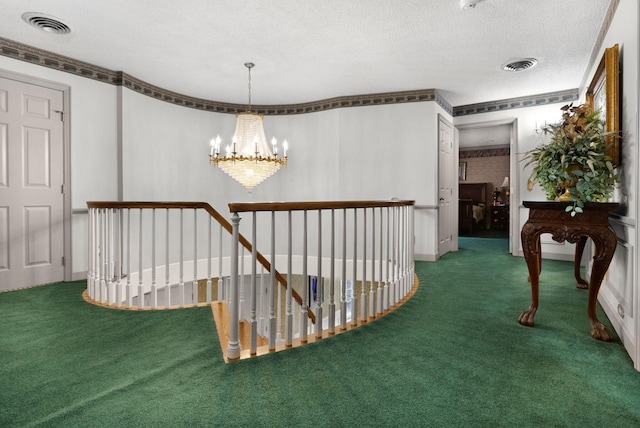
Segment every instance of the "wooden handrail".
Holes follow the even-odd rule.
[[[163,202],[141,201],[88,201],[87,205],[89,209],[95,208],[108,209],[188,209],[203,209],[209,213],[228,233],[232,233],[232,226],[230,222],[209,204],[205,202]],[[271,268],[271,264],[260,252],[256,251],[258,260],[266,270],[270,272]],[[239,242],[250,252],[252,252],[252,244],[241,234],[239,234]],[[286,289],[288,285],[287,281],[280,272],[276,270],[276,280]],[[292,287],[292,296],[302,307],[302,298]],[[315,313],[309,308],[307,308],[308,315],[312,322],[315,323]]]
[[[266,211],[289,211],[310,210],[333,209],[366,208],[381,207],[404,206],[415,205],[415,201],[411,200],[363,200],[361,201],[318,201],[296,202],[252,202],[230,203],[228,204],[230,212],[235,213],[243,212]]]

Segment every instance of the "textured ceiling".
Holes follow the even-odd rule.
[[[249,60],[257,65],[252,72],[252,103],[257,104],[290,104],[315,101],[333,97],[421,89],[437,89],[452,106],[457,106],[577,88],[581,85],[611,0],[481,0],[474,9],[463,10],[457,0],[187,0],[2,0],[0,19],[0,36],[116,71],[123,71],[156,86],[194,97],[241,104],[247,102],[247,71],[243,64]],[[58,18],[73,28],[69,35],[50,34],[30,27],[20,18],[24,12],[37,12]],[[533,56],[540,62],[534,68],[518,73],[501,71],[501,66],[507,62]]]

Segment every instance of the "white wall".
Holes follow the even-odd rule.
[[[637,219],[640,201],[637,193],[640,177],[638,170],[640,163],[638,144],[639,123],[638,118],[639,64],[639,39],[638,28],[640,20],[640,10],[637,0],[621,0],[609,30],[605,37],[597,58],[601,58],[605,49],[617,43],[620,49],[621,127],[623,135],[621,165],[618,169],[621,179],[621,185],[615,199],[627,208],[620,218],[609,220],[618,237],[618,244],[608,274],[603,282],[599,295],[599,301],[634,362],[636,369],[640,370],[640,341],[638,337],[640,333],[640,290],[637,267],[640,262],[640,255],[637,248],[638,236]],[[596,64],[588,73],[589,78],[587,84],[595,73]]]
[[[234,115],[205,112],[165,103],[125,89],[123,93],[123,164],[124,198],[131,200],[207,200],[219,207],[231,202],[250,200],[315,200],[392,198],[415,199],[420,203],[434,204],[435,200],[435,165],[433,157],[437,152],[432,144],[435,131],[435,103],[413,103],[340,109],[308,114],[285,116],[267,116],[264,120],[267,137],[275,136],[289,140],[289,165],[255,188],[251,194],[231,178],[208,163],[209,139],[218,134],[228,141],[234,131]]]
[[[258,201],[297,201],[389,199],[393,197],[416,200],[418,204],[436,205],[437,176],[436,113],[446,113],[434,102],[344,108],[315,113],[285,116],[268,116],[264,118],[266,137],[276,136],[281,142],[285,137],[290,143],[288,166],[257,186],[250,195],[243,187],[221,171],[208,163],[209,139],[218,134],[229,142],[234,129],[234,115],[204,112],[168,104],[125,89],[123,93],[123,170],[124,200],[171,200],[206,201],[223,214],[228,214],[227,204],[231,202]],[[432,218],[417,222],[417,252],[435,260],[436,223]]]

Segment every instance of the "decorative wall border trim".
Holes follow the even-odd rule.
[[[426,89],[420,90],[386,93],[370,94],[338,97],[306,103],[283,105],[252,105],[252,108],[258,112],[268,115],[285,115],[309,113],[347,107],[358,107],[376,105],[393,104],[415,102],[437,101],[435,89]],[[245,108],[241,106],[243,112]]]
[[[100,67],[64,56],[56,54],[31,46],[0,37],[0,55],[69,73],[111,84],[118,84],[116,80],[117,73],[108,69]]]
[[[328,99],[299,104],[277,105],[253,105],[253,111],[267,115],[286,115],[318,112],[337,108],[434,101],[452,116],[457,116],[505,110],[574,100],[578,99],[578,89],[519,98],[508,99],[484,103],[456,107],[452,107],[436,89],[423,89],[419,90],[337,97]],[[118,86],[122,86],[139,93],[170,103],[196,109],[221,113],[236,114],[246,110],[246,106],[242,104],[225,103],[187,96],[152,85],[122,71],[115,71],[0,37],[0,55],[83,77]]]
[[[437,89],[435,92],[435,98],[436,96],[435,102],[439,105],[446,111],[451,115],[453,116],[453,108],[444,98]]]
[[[550,104],[561,102],[569,102],[577,100],[579,96],[579,88],[568,90],[548,93],[524,97],[506,99],[488,102],[454,107],[453,112],[453,117],[475,114],[499,111]]]
[[[459,159],[480,158],[486,157],[505,156],[510,156],[510,147],[502,147],[498,148],[474,149],[465,149],[461,148],[459,151]]]

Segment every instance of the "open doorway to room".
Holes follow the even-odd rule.
[[[509,239],[509,252],[513,254],[511,201],[517,200],[512,192],[514,176],[512,149],[517,134],[515,119],[506,121],[477,123],[455,126],[458,130],[459,158],[459,237],[492,237]]]

